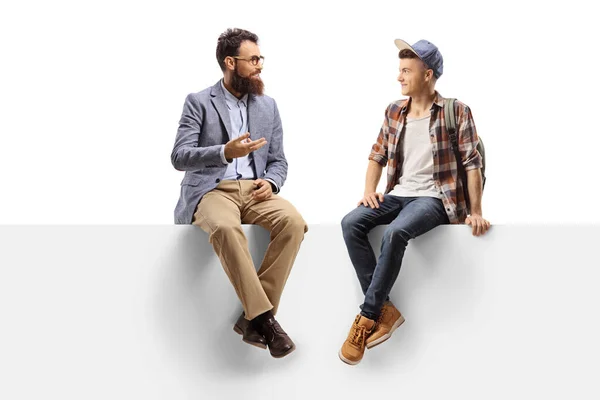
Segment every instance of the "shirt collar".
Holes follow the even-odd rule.
[[[437,107],[443,108],[444,101],[444,97],[437,91],[435,91],[435,95],[433,104],[432,105],[431,110],[433,110],[435,106],[439,106]],[[405,103],[401,111],[402,114],[406,114],[409,108],[410,108],[410,104],[413,98],[409,98]]]

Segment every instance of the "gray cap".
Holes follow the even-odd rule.
[[[396,39],[395,44],[399,50],[409,49],[413,52],[426,64],[428,68],[432,69],[436,79],[442,75],[443,71],[443,58],[438,48],[431,42],[424,40],[420,40],[411,46],[406,42],[400,39]]]

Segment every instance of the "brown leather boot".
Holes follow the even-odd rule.
[[[392,333],[406,320],[390,301],[387,301],[383,306],[375,328],[372,334],[367,338],[366,347],[369,349],[378,345],[384,342],[391,337]]]
[[[367,318],[359,314],[357,315],[351,328],[347,338],[339,352],[340,359],[347,364],[354,365],[358,364],[361,360],[364,354],[366,340],[375,326],[375,321]]]
[[[282,358],[289,354],[295,349],[295,345],[280,325],[275,319],[271,311],[268,312],[256,318],[251,321],[257,332],[258,332],[265,338],[271,355],[275,358]]]
[[[243,341],[249,344],[263,349],[267,349],[266,339],[252,326],[251,321],[246,320],[244,312],[243,311],[233,327],[234,331],[241,335]]]

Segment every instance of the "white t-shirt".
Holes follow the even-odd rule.
[[[399,179],[398,183],[390,193],[392,195],[406,197],[419,197],[426,196],[440,198],[439,190],[436,188],[433,177],[433,169],[434,165],[433,156],[433,147],[430,139],[429,130],[431,115],[419,119],[407,118],[406,129],[404,133],[402,173]]]

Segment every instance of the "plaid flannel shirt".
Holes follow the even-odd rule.
[[[443,104],[445,100],[436,90],[435,99],[430,111],[432,116],[429,131],[431,142],[433,146],[432,155],[434,161],[433,180],[441,196],[448,217],[451,224],[463,223],[467,216],[466,205],[462,187],[463,183],[459,180],[456,161],[451,146],[449,135],[445,125]],[[372,147],[369,159],[377,162],[382,166],[387,165],[387,185],[385,193],[389,193],[397,183],[402,174],[403,154],[402,149],[407,116],[410,105],[411,98],[392,102],[386,109],[384,121],[378,136],[377,141]],[[477,150],[478,138],[474,121],[469,107],[463,103],[455,101],[455,110],[459,150],[466,171],[483,167],[481,156]]]

